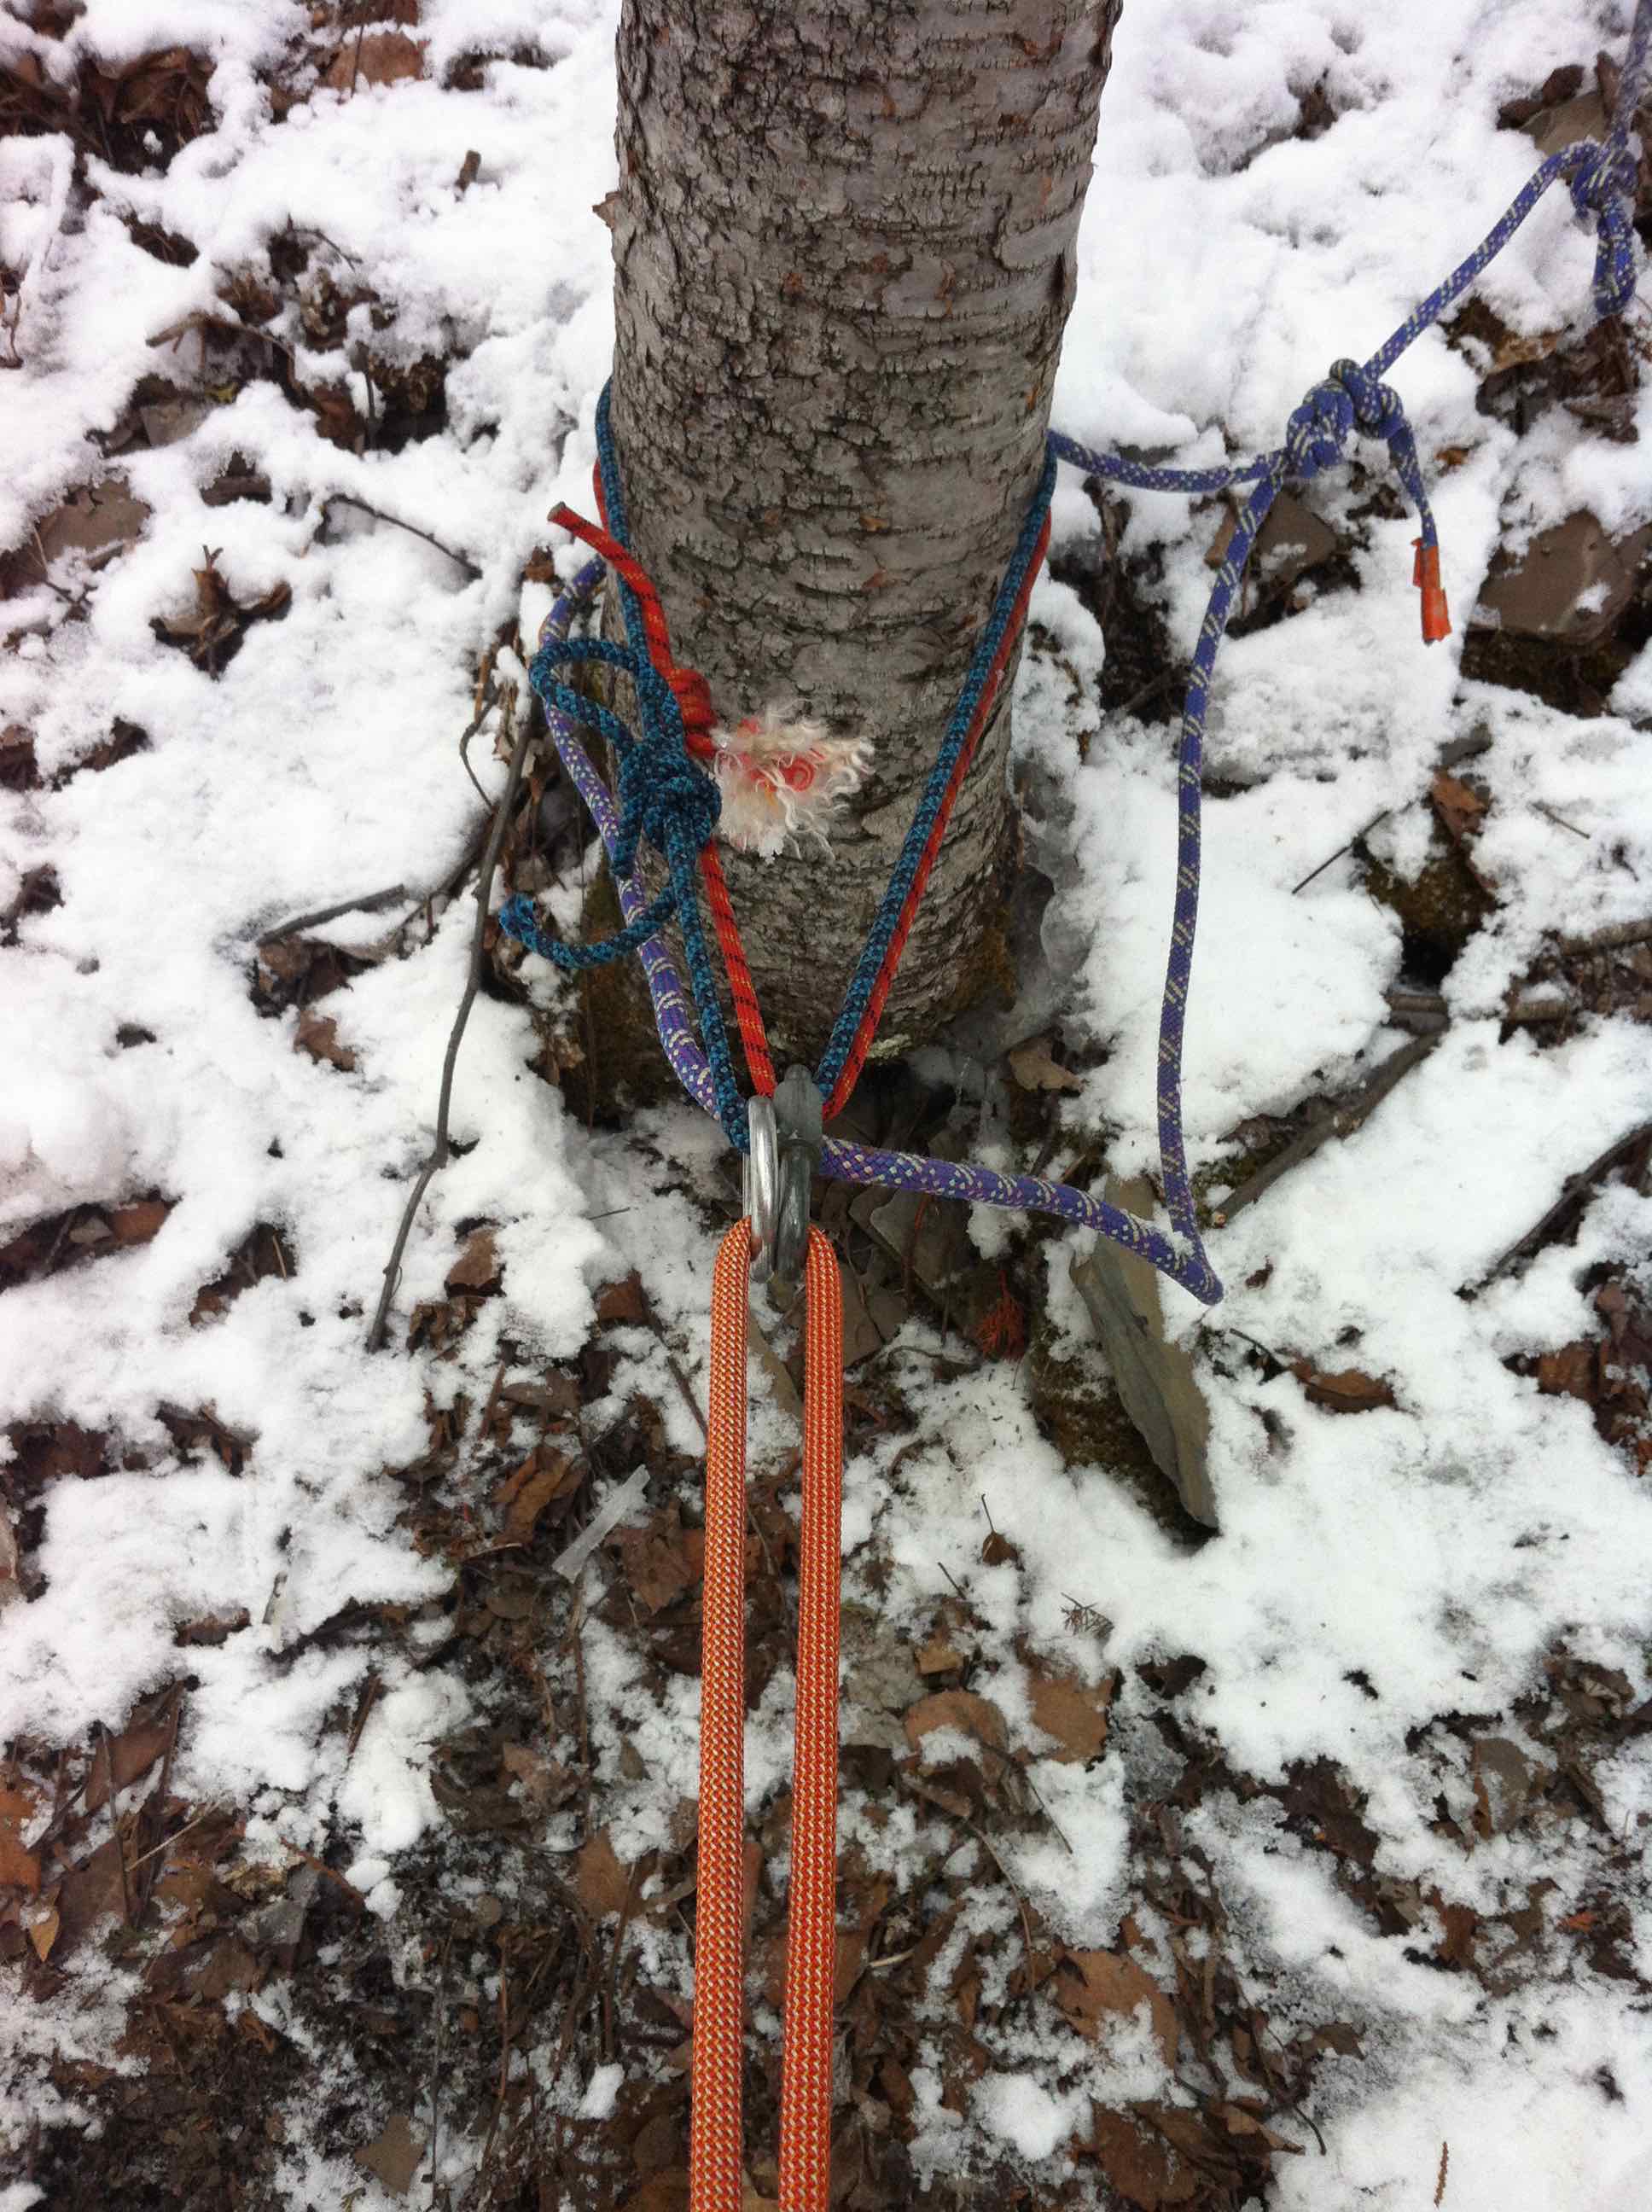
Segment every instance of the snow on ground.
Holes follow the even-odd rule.
[[[303,1645],[348,1604],[426,1606],[446,1588],[384,1473],[425,1448],[428,1393],[485,1395],[503,1345],[568,1359],[592,1321],[592,1286],[638,1268],[689,1372],[702,1369],[716,1145],[684,1110],[640,1118],[636,1139],[587,1135],[528,1070],[527,1014],[479,1002],[459,1064],[455,1136],[409,1247],[397,1311],[439,1297],[464,1224],[497,1223],[505,1296],[490,1303],[456,1362],[362,1353],[380,1270],[417,1164],[469,945],[467,899],[424,904],[473,847],[482,807],[455,745],[483,653],[519,605],[521,568],[557,498],[582,491],[610,339],[608,235],[592,210],[610,182],[614,9],[425,0],[423,76],[352,91],[286,78],[284,119],[271,117],[306,13],[278,3],[92,0],[62,44],[0,23],[0,60],[127,62],[171,45],[208,58],[212,123],[161,166],[87,165],[81,194],[66,137],[0,141],[0,256],[18,299],[0,547],[105,472],[99,445],[158,374],[212,404],[175,441],[136,440],[107,465],[144,511],[106,565],[70,551],[21,577],[4,605],[0,727],[27,731],[38,787],[0,794],[0,905],[50,869],[58,899],[30,903],[3,952],[9,1051],[0,1099],[0,1237],[76,1206],[173,1201],[158,1234],[0,1294],[0,1420],[14,1432],[63,1421],[112,1439],[99,1482],[59,1479],[27,1564],[36,1594],[0,1614],[0,1735],[60,1744],[110,1723],[177,1671],[177,1632],[208,1616],[247,1622],[194,1651],[173,1786],[244,1808],[255,1845],[320,1850],[343,1828],[358,1881],[393,1916],[398,1862],[435,1818],[428,1750],[465,1717],[455,1676],[391,1663],[353,1760],[326,1716],[359,1693],[370,1655]],[[1418,643],[1407,517],[1359,519],[1358,587],[1227,647],[1212,716],[1205,903],[1187,1023],[1187,1127],[1195,1163],[1218,1181],[1247,1119],[1338,1089],[1394,1044],[1383,994],[1399,979],[1400,934],[1346,859],[1292,890],[1385,806],[1374,850],[1402,874],[1418,865],[1429,811],[1419,797],[1444,750],[1479,732],[1492,797],[1479,865],[1511,891],[1449,975],[1441,1045],[1366,1127],[1324,1148],[1214,1240],[1229,1290],[1202,1340],[1222,1538],[1194,1552],[1171,1540],[1136,1495],[1040,1437],[1017,1370],[919,1388],[917,1436],[862,1451],[848,1472],[846,1594],[920,1636],[951,1577],[989,1625],[976,1687],[1030,1728],[1021,1652],[1028,1638],[1093,1678],[1163,1653],[1198,1652],[1197,1719],[1238,1771],[1278,1781],[1294,1763],[1337,1761],[1381,1837],[1378,1870],[1487,1914],[1549,1875],[1551,1924],[1575,1908],[1580,1848],[1499,1836],[1472,1853],[1439,1832],[1473,1813],[1462,1759],[1424,1775],[1406,1735],[1446,1714],[1510,1712],[1562,1648],[1647,1690],[1652,1506],[1569,1396],[1542,1396],[1510,1357],[1588,1333],[1587,1265],[1642,1264],[1652,1201],[1603,1190],[1575,1245],[1467,1297],[1563,1183],[1644,1117],[1647,1031],[1625,1018],[1544,1048],[1498,1015],[1548,932],[1582,933],[1643,914],[1652,868],[1643,725],[1652,678],[1625,678],[1620,712],[1579,720],[1522,693],[1459,678],[1461,628],[1497,544],[1562,520],[1581,503],[1620,534],[1652,518],[1652,402],[1638,402],[1639,446],[1477,412],[1474,368],[1436,331],[1395,372],[1431,479],[1458,633],[1426,653]],[[1194,462],[1277,441],[1286,415],[1335,356],[1366,354],[1491,222],[1531,167],[1531,143],[1496,116],[1559,64],[1619,46],[1625,11],[1582,0],[1174,0],[1125,14],[1106,100],[1054,419],[1076,436]],[[1263,1808],[1207,1802],[1194,1817],[1230,1909],[1299,2003],[1315,1990],[1370,2025],[1370,2063],[1341,2068],[1315,2105],[1325,2153],[1281,2160],[1269,2202],[1285,2208],[1415,2204],[1431,2191],[1442,2139],[1458,2212],[1622,2212],[1651,2203],[1652,2053],[1639,1984],[1570,1973],[1498,1993],[1406,1962]],[[1059,659],[1094,682],[1100,638],[1072,589],[1046,580],[1033,607],[1044,657],[1023,672],[1020,756],[1039,795],[1038,856],[1059,884],[1048,938],[1072,955],[1071,1033],[1106,1052],[1070,1121],[1106,1129],[1123,1172],[1153,1160],[1153,1037],[1170,894],[1174,772],[1163,726],[1070,704]],[[1034,1770],[1076,1856],[1048,1839],[1016,1845],[1014,1871],[1065,1940],[1106,1945],[1124,1908],[1121,1765]],[[982,2084],[969,2124],[936,2103],[931,2166],[990,2142],[1048,2178],[1090,2094],[1150,2094],[1139,2052],[1098,2045],[1089,2073],[1056,2081],[1035,2043]],[[319,1011],[334,1016],[348,1068],[295,1049],[295,1012],[260,1014],[249,991],[259,939],[282,921],[392,886],[397,899],[312,933],[367,949],[407,914],[406,955],[355,974]],[[374,402],[362,372],[448,358],[444,422],[395,450],[346,451],[269,381],[225,362],[228,314],[287,350],[296,380]],[[590,1666],[599,1745],[635,1735],[653,1777],[631,1841],[662,1839],[671,1804],[693,1792],[693,1685],[660,1702],[597,1633]],[[1582,321],[1593,246],[1552,196],[1484,282],[1483,296],[1524,337]],[[1127,557],[1163,549],[1163,610],[1179,650],[1203,613],[1209,507],[1132,500]],[[210,570],[244,609],[288,592],[222,666],[198,665],[154,625],[184,623]],[[1306,1400],[1243,1340],[1388,1379],[1396,1402],[1350,1419]],[[276,1224],[295,1259],[192,1327],[191,1306],[259,1223]],[[314,315],[222,289],[302,241]],[[783,1782],[788,1755],[784,1683],[765,1699],[750,1756],[758,1796]],[[1652,1800],[1644,1760],[1619,1759],[1609,1798],[1625,1849],[1642,1850]],[[291,2201],[342,2204],[362,2177],[319,2152],[294,2155]],[[247,1443],[237,1470],[179,1444],[176,1409],[203,1409]],[[3,2106],[13,2139],[65,2116],[21,2062]],[[52,2002],[53,2033],[95,2045],[100,2014],[76,1976]],[[1048,1293],[1059,1325],[1084,1331],[1067,1281],[1074,1239],[1048,1248]],[[975,1492],[1015,1543],[1020,1568],[980,1565]],[[1072,477],[1057,506],[1058,551],[1094,526]],[[1066,1622],[1074,1594],[1112,1623],[1105,1654]],[[118,723],[148,738],[114,766],[85,765]],[[225,473],[262,476],[264,500],[206,502]],[[469,750],[484,787],[499,782],[495,717]],[[189,240],[187,265],[134,241],[132,225]],[[1652,1917],[1636,1906],[1627,1947],[1652,1973]],[[1346,480],[1321,481],[1316,502],[1349,524]],[[1329,126],[1296,135],[1313,87]],[[776,1456],[786,1425],[766,1411],[756,1431]],[[331,316],[319,289],[372,292]],[[695,1432],[664,1387],[675,1443]]]

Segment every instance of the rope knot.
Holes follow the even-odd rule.
[[[721,811],[722,795],[715,781],[693,766],[681,750],[681,716],[677,716],[678,745],[674,750],[668,734],[664,744],[648,729],[646,713],[644,732],[634,743],[621,763],[622,842],[629,841],[627,853],[616,853],[620,873],[631,873],[637,843],[644,835],[668,858],[674,835],[684,837],[695,855],[713,836]]]
[[[1634,294],[1637,273],[1633,217],[1638,184],[1638,166],[1624,140],[1614,132],[1605,143],[1588,142],[1567,149],[1561,161],[1575,212],[1582,219],[1594,222],[1598,237],[1593,286],[1596,313],[1602,319],[1622,313]]]
[[[1400,440],[1409,443],[1410,434],[1402,404],[1394,389],[1351,359],[1333,362],[1328,376],[1311,388],[1288,421],[1283,449],[1287,475],[1308,481],[1340,461],[1354,431],[1384,440],[1393,448]]]
[[[1327,378],[1312,387],[1289,420],[1285,441],[1272,462],[1279,475],[1309,480],[1339,460],[1354,430],[1385,441],[1393,466],[1417,511],[1421,526],[1412,581],[1422,592],[1422,630],[1425,643],[1437,642],[1450,633],[1449,610],[1441,580],[1437,537],[1411,428],[1399,394],[1370,369],[1351,359],[1334,362]]]
[[[1333,376],[1314,385],[1288,420],[1283,449],[1285,475],[1308,481],[1339,462],[1355,425],[1354,404],[1349,391]]]
[[[1408,431],[1402,404],[1395,390],[1352,360],[1342,359],[1333,364],[1330,378],[1348,393],[1352,407],[1355,424],[1363,434],[1392,443],[1395,437]]]

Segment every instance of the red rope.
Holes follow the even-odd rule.
[[[853,1094],[877,1031],[916,912],[945,836],[950,818],[980,739],[995,705],[1002,681],[1023,628],[1031,592],[1048,546],[1050,524],[1048,516],[999,648],[988,672],[978,703],[853,1045],[823,1112],[829,1121],[842,1112]]]

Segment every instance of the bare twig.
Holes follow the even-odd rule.
[[[440,2186],[438,2165],[441,2115],[443,2045],[448,1962],[453,1937],[453,1925],[450,1920],[440,1954],[435,2002],[433,2013],[433,2049],[431,2095],[432,2122],[429,2155],[429,2212],[435,2212],[437,2191]]]
[[[645,1291],[641,1301],[645,1322],[659,1344],[675,1382],[704,1437],[708,1434],[707,1421],[689,1381],[668,1340],[663,1326]]]
[[[479,2170],[485,2172],[489,2167],[492,2151],[507,2102],[512,2044],[509,2019],[509,1951],[507,1943],[502,1940],[499,1944],[500,1972],[499,2008],[501,2046],[498,2083],[495,2107],[479,2162]]]
[[[1412,1038],[1381,1063],[1364,1084],[1333,1110],[1307,1127],[1275,1158],[1250,1177],[1213,1217],[1218,1226],[1225,1225],[1236,1214],[1246,1209],[1291,1170],[1308,1159],[1332,1136],[1345,1137],[1358,1129],[1382,1100],[1408,1073],[1434,1049],[1442,1032],[1436,1031]]]
[[[262,933],[255,941],[260,946],[319,926],[355,911],[368,912],[407,896],[407,885],[399,883],[364,896],[346,898],[322,909],[307,913],[282,922]]]
[[[601,2052],[604,2063],[610,2063],[615,2056],[614,2021],[619,2001],[619,1976],[626,1935],[635,1911],[641,1861],[633,1861],[628,1869],[626,1890],[614,1940],[602,2002]]]
[[[264,344],[284,356],[290,364],[295,364],[296,357],[293,345],[273,332],[248,325],[234,317],[199,309],[192,311],[179,321],[150,337],[146,343],[152,348],[168,343],[175,349],[184,337],[210,330]]]
[[[322,501],[321,508],[324,524],[334,505],[345,504],[422,539],[467,573],[472,580],[480,580],[483,572],[468,556],[457,550],[421,526],[386,512],[349,492],[333,492]]]
[[[360,1696],[347,1742],[346,1765],[349,1765],[358,1747],[368,1719],[382,1692],[382,1679],[375,1669],[369,1672]]]
[[[1587,842],[1590,842],[1590,833],[1567,820],[1545,802],[1533,801],[1534,810],[1556,826],[1566,830]]]
[[[1292,886],[1291,895],[1295,896],[1321,875],[1339,859],[1348,853],[1383,821],[1387,818],[1393,811],[1391,807],[1381,811],[1310,872]]]
[[[1185,671],[1175,665],[1163,671],[1117,706],[1107,709],[1109,715],[1121,716],[1129,714],[1157,694],[1185,681]]]
[[[219,1801],[214,1801],[186,1821],[171,1835],[131,1862],[133,1873],[149,1863],[170,1852],[186,1834],[223,1809]]]
[[[164,1809],[169,1792],[177,1746],[183,1698],[182,1687],[177,1687],[170,1693],[167,1736],[161,1759],[159,1777],[155,1786],[139,1814],[139,1835],[141,1840],[144,1814],[153,1811],[158,1822],[164,1820]],[[162,1869],[157,1864],[139,1887],[137,1903],[137,1920],[141,1923]]]
[[[495,650],[490,646],[483,658],[474,690],[472,719],[459,739],[459,750],[461,764],[484,805],[488,805],[487,795],[469,763],[469,745],[482,725],[496,695],[491,678]]]
[[[584,1596],[582,1583],[575,1590],[568,1631],[574,1670],[580,1762],[581,1839],[588,1838],[592,1832],[591,1806],[592,1778],[591,1763],[587,1686],[582,1641]]]
[[[434,1175],[446,1166],[450,1154],[449,1121],[455,1066],[469,1015],[480,987],[492,882],[511,810],[519,784],[529,740],[531,718],[524,714],[516,736],[505,786],[495,810],[476,889],[477,909],[467,979],[446,1048],[438,1101],[434,1140],[408,1200],[384,1273],[384,1285],[366,1343],[369,1352],[380,1347],[405,1246],[423,1195]],[[513,685],[505,692],[505,713],[507,726],[513,713],[516,691]]]
[[[1652,915],[1606,927],[1597,932],[1580,936],[1562,936],[1559,940],[1560,951],[1570,955],[1588,954],[1630,948],[1652,940]]]
[[[1475,1287],[1486,1288],[1521,1261],[1535,1254],[1574,1210],[1579,1208],[1591,1188],[1614,1168],[1630,1164],[1643,1147],[1652,1147],[1652,1121],[1635,1127],[1576,1175],[1565,1179],[1560,1195],[1532,1227],[1503,1253]]]
[[[120,1830],[118,1788],[114,1765],[112,1736],[105,1726],[101,1731],[107,1770],[108,1798],[112,1832],[119,1865],[125,1917],[128,1926],[133,1923],[133,1898],[130,1873]]]

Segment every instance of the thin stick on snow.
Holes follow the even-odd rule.
[[[1520,1261],[1534,1255],[1575,1209],[1580,1208],[1595,1183],[1616,1168],[1631,1164],[1643,1146],[1652,1146],[1652,1121],[1633,1127],[1576,1175],[1566,1178],[1560,1194],[1534,1224],[1502,1254],[1475,1288],[1485,1289]]]
[[[322,909],[302,914],[261,933],[255,943],[261,946],[317,927],[355,911],[368,912],[407,896],[407,885],[401,882],[364,896],[346,898]]]
[[[1382,1062],[1363,1085],[1335,1109],[1309,1125],[1271,1162],[1257,1171],[1212,1217],[1218,1226],[1223,1226],[1258,1199],[1282,1176],[1310,1157],[1332,1136],[1347,1136],[1359,1128],[1389,1091],[1435,1048],[1443,1032],[1437,1030],[1415,1036]]]
[[[405,1246],[426,1189],[436,1173],[447,1164],[450,1150],[448,1128],[453,1079],[459,1049],[480,985],[492,882],[509,816],[520,781],[532,720],[525,714],[518,728],[507,776],[482,860],[476,891],[477,908],[467,979],[446,1048],[439,1095],[434,1140],[408,1200],[384,1273],[383,1287],[367,1340],[367,1351],[380,1349]],[[513,684],[504,693],[502,712],[507,729],[514,716],[516,690]]]
[[[421,526],[385,511],[351,493],[340,491],[330,494],[320,503],[324,524],[334,505],[346,504],[376,519],[417,537],[465,571],[473,580],[480,580],[483,572],[468,556],[456,550]]]

